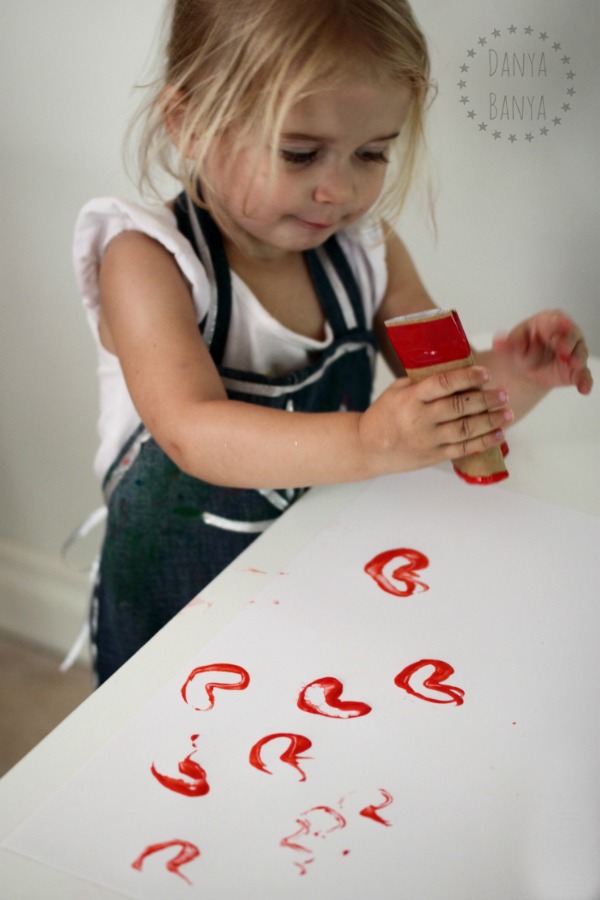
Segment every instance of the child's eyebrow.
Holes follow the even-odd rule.
[[[330,137],[319,135],[293,132],[291,133],[284,133],[281,135],[282,139],[289,140],[299,140],[321,142],[329,142],[335,139]],[[398,131],[390,134],[372,138],[364,142],[366,144],[377,143],[381,143],[389,141],[399,137],[400,132]]]

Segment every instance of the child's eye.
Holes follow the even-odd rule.
[[[305,165],[314,161],[317,157],[317,150],[305,151],[296,151],[282,148],[280,151],[280,155],[283,160],[294,165]]]
[[[389,159],[385,151],[368,151],[366,150],[357,152],[358,158],[365,162],[388,163]]]

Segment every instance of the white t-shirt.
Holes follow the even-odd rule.
[[[174,214],[167,206],[143,207],[133,202],[112,198],[98,198],[87,203],[80,212],[75,228],[74,247],[75,270],[89,324],[97,347],[100,400],[99,432],[100,443],[93,467],[101,481],[125,443],[141,421],[130,397],[118,358],[103,347],[99,338],[99,298],[98,275],[101,261],[108,243],[121,232],[131,230],[142,232],[161,243],[174,257],[190,287],[198,323],[206,316],[214,286],[210,284],[207,273],[187,239],[178,231]],[[231,321],[223,362],[226,367],[272,376],[284,375],[307,364],[310,356],[325,349],[332,341],[332,333],[328,325],[324,341],[317,341],[289,330],[271,316],[237,275],[232,271],[232,300]],[[360,289],[369,327],[385,293],[387,278],[384,245],[379,227],[367,226],[337,235]]]

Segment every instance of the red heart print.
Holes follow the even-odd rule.
[[[214,704],[214,689],[217,688],[224,690],[244,690],[250,684],[250,677],[247,671],[242,667],[234,664],[226,663],[215,663],[194,668],[186,680],[181,689],[181,693],[184,700],[188,702],[187,692],[191,683],[197,676],[207,672],[218,672],[237,675],[240,679],[235,682],[207,682],[205,689],[208,699],[208,704],[206,707],[194,706],[197,711],[207,711],[213,708]]]
[[[146,858],[153,854],[172,847],[180,847],[179,852],[171,859],[166,862],[166,869],[184,879],[190,885],[193,883],[179,870],[181,866],[186,865],[201,854],[197,846],[189,842],[181,840],[172,840],[167,842],[158,843],[148,846],[131,865],[135,869],[142,872],[142,866]]]
[[[416,592],[427,591],[430,587],[416,577],[416,572],[429,566],[429,559],[422,552],[409,548],[399,548],[382,552],[365,565],[364,569],[375,581],[382,590],[396,596],[409,596]],[[393,560],[403,558],[408,562],[395,568],[389,578],[384,571],[386,566]]]
[[[192,757],[195,751],[191,752],[185,759],[178,764],[178,771],[191,780],[186,780],[162,774],[158,772],[153,762],[151,771],[155,778],[164,786],[171,790],[186,796],[195,797],[207,794],[210,790],[207,780],[205,771]],[[193,735],[191,739],[195,749],[198,735]]]
[[[307,758],[300,755],[303,751],[307,750],[312,746],[312,742],[303,735],[292,733],[274,733],[264,737],[253,746],[250,752],[249,760],[252,765],[258,769],[268,774],[272,774],[263,761],[261,755],[261,751],[264,746],[274,740],[282,738],[288,740],[288,747],[280,754],[280,758],[284,763],[288,764],[297,770],[301,776],[300,781],[306,781],[306,775],[299,765],[297,760]]]
[[[360,701],[344,701],[340,699],[343,691],[343,684],[335,677],[323,677],[312,682],[304,687],[298,697],[297,705],[303,711],[332,718],[347,719],[366,715],[373,709],[369,705]]]
[[[457,705],[463,704],[464,691],[460,688],[442,683],[454,673],[454,668],[446,662],[435,659],[423,659],[406,667],[393,679],[396,685],[412,695],[429,702],[442,704],[453,703]],[[423,679],[423,686],[430,690],[446,695],[449,699],[437,699],[419,692],[412,687],[410,683],[411,678],[418,670],[432,665],[435,671]]]

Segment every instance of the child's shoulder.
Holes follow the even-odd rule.
[[[158,205],[146,207],[134,201],[113,197],[99,197],[88,201],[81,209],[76,220],[74,241],[76,253],[79,247],[101,253],[110,241],[123,231],[136,231],[146,234],[162,243],[172,243],[180,238],[173,213],[167,205]]]
[[[98,197],[87,202],[79,212],[75,225],[73,245],[73,256],[76,276],[83,296],[88,298],[91,305],[97,305],[97,282],[98,272],[106,249],[111,241],[125,232],[138,232],[152,239],[162,246],[172,255],[191,288],[200,313],[204,315],[207,302],[207,275],[201,263],[188,241],[178,229],[174,214],[169,205],[144,206],[135,201],[113,197]]]

